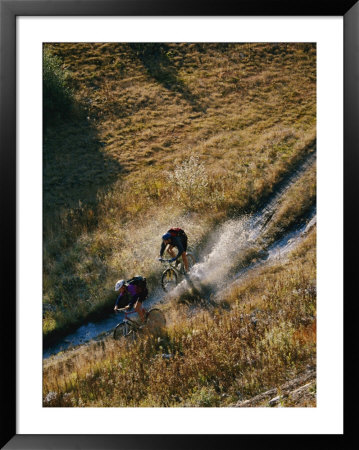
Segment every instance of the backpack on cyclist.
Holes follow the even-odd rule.
[[[140,298],[142,301],[146,298],[148,294],[147,283],[146,278],[141,276],[136,276],[126,281],[126,285],[133,285],[137,287],[138,289],[138,293],[140,294]]]
[[[170,233],[172,237],[179,236],[185,236],[186,234],[183,229],[179,228],[171,228],[166,232]]]

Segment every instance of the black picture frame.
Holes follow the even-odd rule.
[[[205,447],[209,448],[222,447],[226,444],[235,447],[247,444],[264,443],[276,436],[254,435],[96,435],[20,435],[16,433],[16,282],[16,232],[17,228],[16,199],[16,17],[21,16],[342,16],[344,20],[344,214],[344,267],[344,279],[345,293],[350,293],[354,272],[350,267],[350,255],[356,247],[358,224],[353,213],[358,202],[355,193],[357,175],[359,167],[358,145],[359,125],[359,3],[355,0],[336,2],[313,1],[289,2],[272,0],[240,1],[235,3],[225,0],[220,2],[148,0],[0,0],[0,169],[2,225],[2,241],[1,246],[4,265],[2,271],[2,346],[2,415],[1,448],[12,449],[68,449],[72,448],[95,449],[176,449]],[[354,315],[353,306],[346,304],[345,312],[346,330],[346,342],[354,340],[353,325]],[[353,358],[345,350],[346,373],[352,371]],[[353,430],[355,415],[345,421],[345,435]],[[306,435],[297,435],[298,444],[305,439]],[[281,436],[283,443],[294,436]],[[318,436],[311,436],[311,442],[316,442]],[[331,436],[333,440],[343,436]]]

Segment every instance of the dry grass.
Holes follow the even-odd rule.
[[[194,406],[208,407],[232,405],[239,400],[249,399],[269,389],[277,387],[301,374],[309,366],[315,366],[316,342],[316,273],[315,232],[313,230],[287,261],[274,266],[265,267],[245,279],[226,293],[215,306],[200,310],[184,307],[172,308],[172,314],[166,312],[169,324],[165,335],[158,338],[144,337],[128,347],[125,342],[104,341],[50,358],[44,362],[43,390],[44,406],[169,406],[173,407]],[[311,395],[308,401],[300,406],[315,406],[315,396]],[[282,406],[297,406],[292,401]]]
[[[143,46],[124,44],[69,44],[47,44],[50,51],[61,58],[76,99],[75,111],[69,119],[48,126],[44,131],[44,280],[43,293],[46,310],[44,314],[44,332],[45,336],[108,310],[114,301],[113,284],[116,279],[141,273],[149,278],[152,288],[161,269],[155,262],[162,233],[171,226],[183,226],[188,232],[191,246],[198,246],[215,223],[232,214],[255,209],[261,199],[269,195],[283,176],[291,170],[298,160],[313,149],[316,133],[316,48],[309,44],[164,44]],[[176,188],[168,176],[192,155],[197,155],[206,172],[209,183],[195,202],[178,201]]]
[[[273,242],[286,232],[300,225],[305,220],[307,215],[316,204],[316,164],[312,164],[303,174],[289,189],[285,196],[278,201],[277,207],[275,212],[267,226],[263,232],[261,237],[262,245],[267,245]]]

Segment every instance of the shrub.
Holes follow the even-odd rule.
[[[70,111],[72,102],[72,92],[68,84],[69,73],[63,69],[61,60],[59,57],[52,55],[48,49],[44,49],[43,56],[43,115],[44,123],[46,124],[53,120],[66,117],[67,113]]]
[[[180,200],[184,202],[185,206],[193,208],[198,204],[205,201],[208,190],[208,177],[204,165],[200,162],[198,157],[192,155],[191,157],[183,161],[180,166],[168,174],[169,179],[177,189],[177,195]]]

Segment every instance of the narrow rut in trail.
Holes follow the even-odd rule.
[[[316,210],[314,206],[306,218],[306,223],[302,224],[294,230],[285,234],[274,243],[265,248],[258,249],[257,240],[262,236],[276,209],[279,200],[283,198],[288,190],[315,161],[315,154],[310,154],[285,181],[281,183],[275,192],[263,207],[254,214],[242,216],[237,219],[232,219],[225,222],[212,232],[210,240],[203,250],[198,263],[194,265],[187,279],[183,280],[171,293],[166,295],[160,287],[152,292],[145,304],[146,308],[151,307],[158,303],[167,301],[171,297],[187,293],[207,299],[214,298],[224,289],[239,279],[250,270],[263,264],[282,258],[299,243],[316,222]],[[72,347],[85,344],[92,340],[107,335],[124,318],[122,313],[116,314],[112,313],[109,317],[103,320],[86,324],[80,327],[73,333],[60,341],[54,346],[44,349],[42,357],[46,358]],[[248,259],[248,253],[253,256]]]

